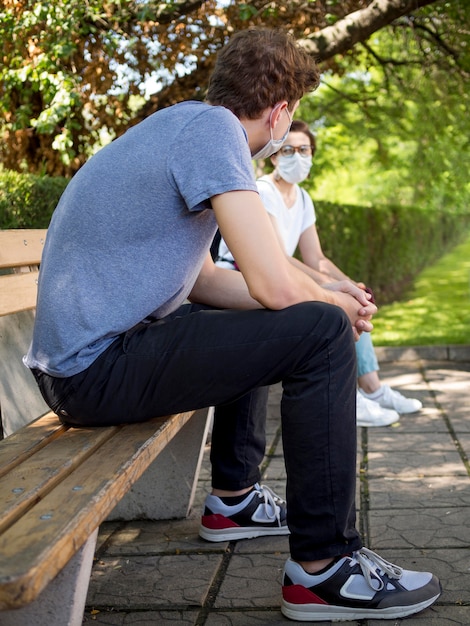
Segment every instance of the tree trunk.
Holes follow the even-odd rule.
[[[350,49],[357,43],[365,40],[373,33],[393,22],[394,20],[415,10],[433,3],[437,0],[374,0],[368,7],[351,13],[333,25],[325,28],[306,39],[299,40],[303,47],[320,62],[331,58],[335,55],[343,53]]]

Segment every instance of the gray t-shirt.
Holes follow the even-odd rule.
[[[70,376],[86,369],[117,337],[150,315],[161,318],[175,310],[187,297],[197,277],[216,229],[215,218],[209,200],[214,195],[235,190],[257,190],[246,134],[238,119],[227,109],[197,102],[184,102],[155,113],[94,155],[77,173],[67,187],[55,211],[48,231],[40,272],[36,320],[32,344],[25,358],[25,365],[59,377]]]

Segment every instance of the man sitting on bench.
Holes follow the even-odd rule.
[[[287,519],[285,502],[255,487],[255,503],[249,523],[282,535],[289,527],[291,556],[284,570],[282,610],[287,617],[299,620],[403,618],[432,604],[440,594],[440,584],[433,574],[403,570],[364,548],[355,526],[356,384],[354,337],[373,328],[370,320],[376,309],[362,290],[345,281],[324,289],[290,264],[280,246],[258,194],[251,158],[266,158],[281,147],[301,96],[318,86],[319,72],[310,57],[285,32],[266,30],[246,30],[235,34],[219,55],[205,102],[183,102],[155,113],[94,155],[71,180],[50,223],[40,273],[36,323],[32,345],[25,360],[35,375],[45,400],[64,422],[77,426],[98,426],[145,420],[160,415],[229,402],[255,389],[282,381],[282,432],[287,478]],[[215,267],[208,251],[217,226],[235,257],[240,273]],[[253,485],[241,490],[226,489],[235,511]],[[211,525],[226,524],[227,515],[212,510]],[[230,522],[238,525],[236,512]]]

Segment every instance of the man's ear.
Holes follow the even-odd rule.
[[[273,107],[270,122],[273,129],[277,125],[280,120],[284,110],[287,108],[288,104],[289,103],[285,100],[278,103]]]

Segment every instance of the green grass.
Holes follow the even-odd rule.
[[[373,338],[375,346],[417,346],[463,344],[470,344],[470,236],[466,241],[441,258],[437,263],[423,271],[415,280],[412,288],[401,301],[379,307],[379,311],[373,321],[374,325]]]

